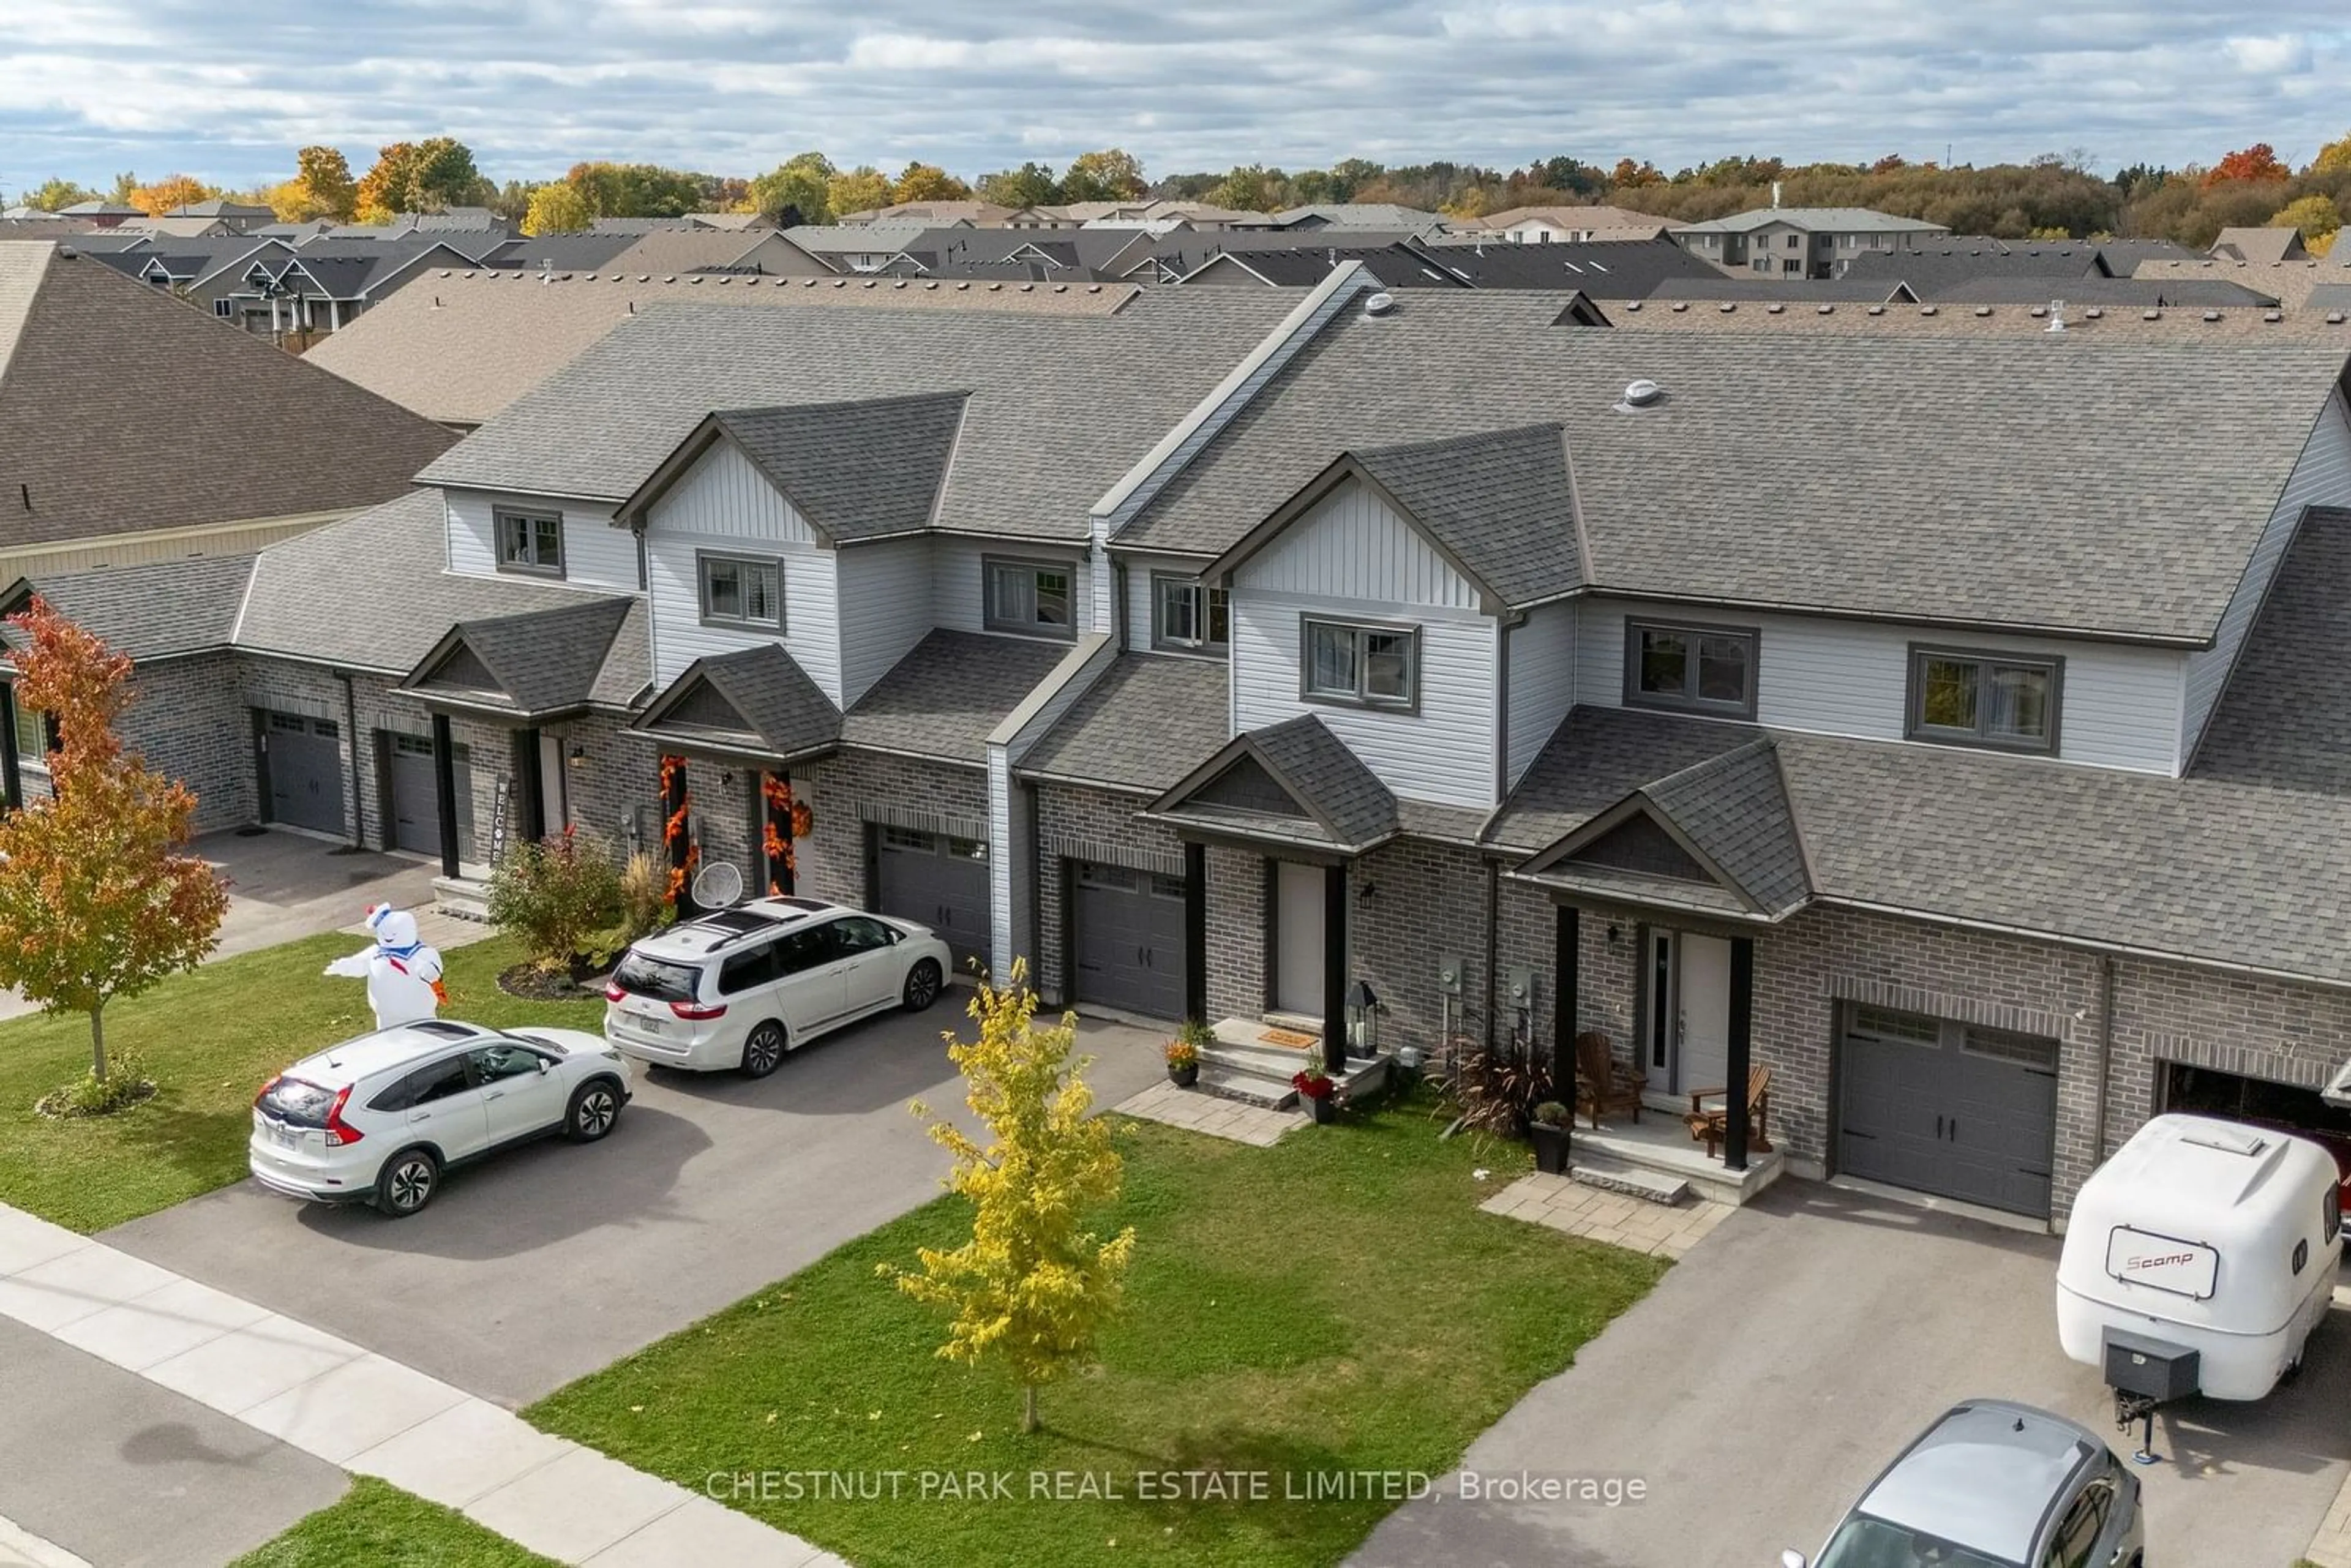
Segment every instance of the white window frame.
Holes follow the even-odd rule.
[[[1416,625],[1352,621],[1302,614],[1300,620],[1300,697],[1309,703],[1353,706],[1392,712],[1417,713],[1419,705],[1422,662],[1420,628]],[[1400,696],[1371,693],[1368,639],[1374,636],[1403,638],[1407,650],[1406,693]],[[1318,630],[1343,634],[1353,642],[1353,686],[1347,690],[1314,685],[1314,640]]]
[[[1226,653],[1230,646],[1230,591],[1207,584],[1198,579],[1168,573],[1152,573],[1151,645],[1155,649],[1195,653]],[[1191,601],[1189,612],[1195,634],[1186,637],[1168,629],[1170,594],[1187,595]],[[1225,621],[1223,638],[1215,636],[1215,623],[1220,609]]]
[[[697,587],[701,622],[706,625],[781,632],[786,623],[783,562],[776,558],[720,551],[696,553]],[[728,614],[714,611],[711,580],[713,567],[732,567],[741,570],[773,573],[772,617],[755,616],[748,613]],[[738,586],[738,602],[746,596]]]

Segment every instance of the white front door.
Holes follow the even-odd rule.
[[[546,831],[549,834],[559,833],[571,823],[562,737],[555,733],[542,731],[539,740],[539,769]]]
[[[1277,862],[1275,947],[1276,951],[1275,1003],[1278,1011],[1322,1019],[1325,1004],[1324,867],[1282,862]]]
[[[1678,937],[1678,1042],[1676,1092],[1723,1087],[1727,1071],[1731,945],[1724,938],[1683,933]]]

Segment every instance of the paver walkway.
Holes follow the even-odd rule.
[[[373,1475],[457,1511],[526,1547],[562,1562],[604,1568],[720,1563],[749,1568],[846,1568],[840,1559],[705,1497],[529,1427],[507,1410],[357,1345],[0,1204],[0,1312],[347,1470]],[[11,1564],[9,1538],[0,1534],[0,1565]],[[19,1548],[39,1568],[55,1566]]]
[[[1667,1206],[1587,1186],[1562,1176],[1536,1172],[1520,1178],[1479,1206],[1484,1210],[1523,1219],[1570,1234],[1673,1259],[1679,1259],[1734,1210],[1731,1206],[1700,1199]]]
[[[1291,1129],[1306,1124],[1307,1118],[1295,1111],[1278,1111],[1184,1088],[1163,1080],[1113,1107],[1120,1113],[1157,1122],[1260,1147],[1270,1147]]]

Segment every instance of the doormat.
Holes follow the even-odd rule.
[[[1259,1036],[1260,1042],[1287,1048],[1305,1049],[1320,1044],[1318,1037],[1299,1032],[1270,1028]]]

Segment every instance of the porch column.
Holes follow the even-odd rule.
[[[431,719],[432,742],[442,871],[443,876],[454,880],[460,875],[457,803],[455,772],[455,748],[452,722],[447,713],[434,712]]]
[[[14,811],[21,809],[24,801],[20,764],[17,748],[17,711],[14,680],[0,680],[0,809]]]
[[[1185,942],[1186,959],[1184,984],[1186,1019],[1207,1024],[1206,973],[1207,956],[1206,845],[1188,841],[1183,846],[1185,864]]]
[[[1572,1101],[1574,1067],[1573,1043],[1579,1005],[1580,912],[1576,906],[1562,904],[1555,906],[1554,1013],[1552,1072],[1553,1098]]]
[[[1747,1087],[1751,1061],[1750,1038],[1752,1005],[1754,939],[1743,936],[1731,939],[1727,1057],[1727,1115],[1723,1155],[1725,1169],[1731,1171],[1746,1170],[1750,1132]]]
[[[518,835],[523,841],[537,842],[547,836],[547,820],[540,727],[534,726],[515,730],[513,741]]]
[[[1343,862],[1325,867],[1323,1051],[1325,1071],[1334,1076],[1342,1074],[1346,1068],[1347,918],[1347,866]]]

